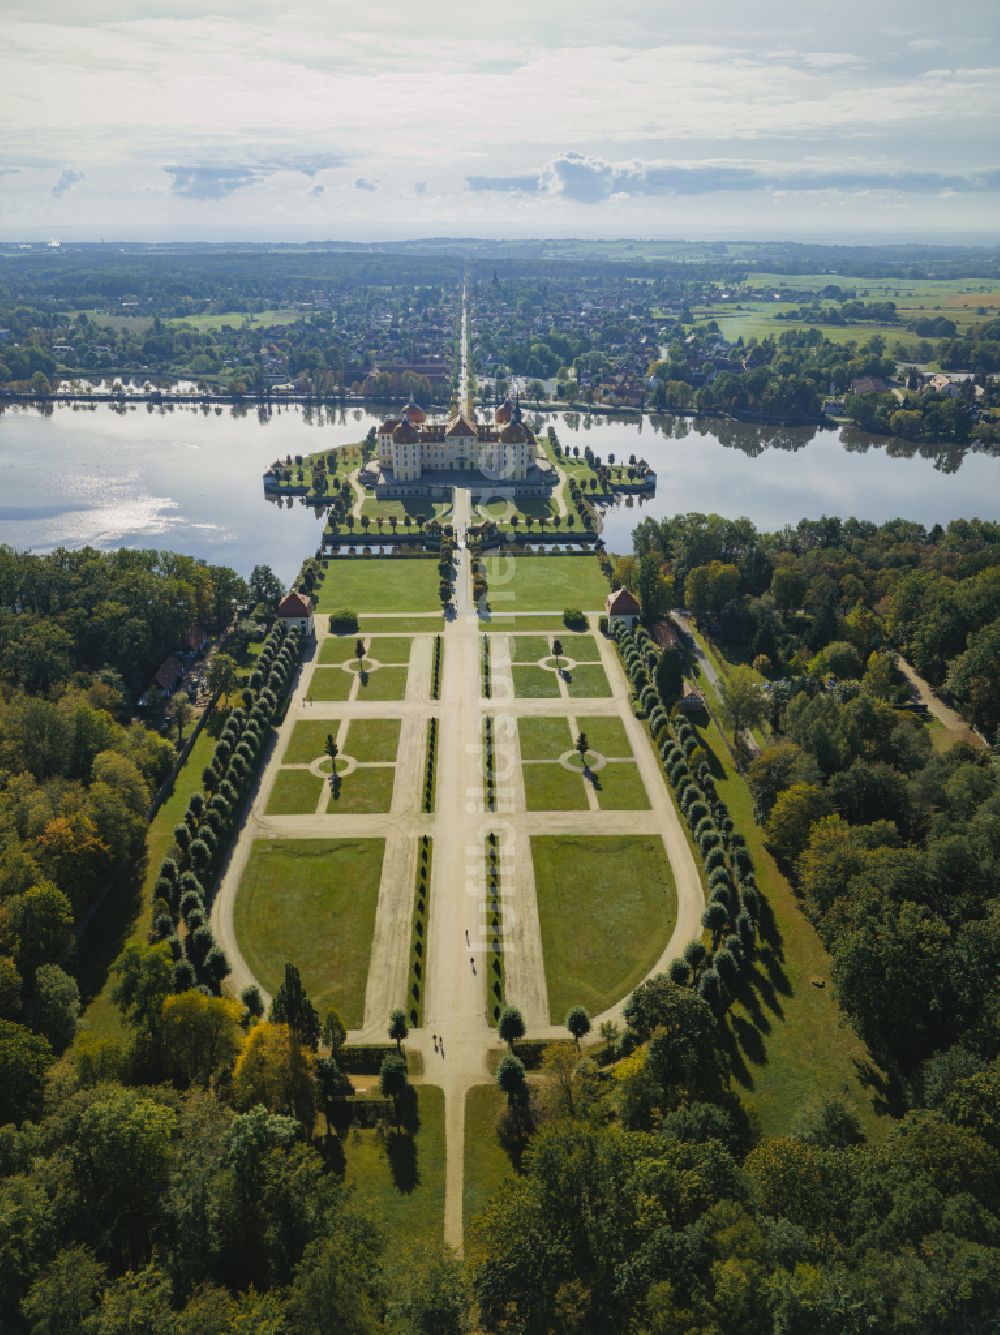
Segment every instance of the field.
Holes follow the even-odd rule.
[[[536,665],[515,665],[512,669],[512,676],[516,698],[559,698],[560,694],[558,679],[554,673]]]
[[[357,1027],[363,1019],[365,990],[384,848],[383,840],[300,840],[255,841],[236,897],[233,922],[239,947],[250,969],[272,996],[280,984],[285,962],[294,963],[301,972],[304,985],[321,1016],[331,1007],[337,1010],[348,1027]]]
[[[266,808],[266,815],[301,814],[314,814],[325,785],[325,781],[307,770],[295,769],[282,769],[277,773]]]
[[[727,751],[714,724],[699,730],[717,778],[717,788],[739,830],[745,835],[763,894],[773,916],[775,942],[770,951],[761,950],[758,956],[768,973],[758,997],[733,1006],[730,1023],[737,1084],[746,1105],[759,1116],[765,1135],[787,1135],[801,1107],[823,1097],[840,1096],[857,1113],[867,1133],[878,1135],[879,1123],[857,1073],[871,1058],[841,1012],[830,979],[830,959],[816,932],[802,913],[791,887],[765,848],[761,831],[753,820],[751,796],[745,782],[734,771]],[[813,986],[812,979],[823,979],[824,987]]]
[[[675,920],[676,902],[673,879],[661,840],[650,836],[533,836],[531,842],[551,1020],[560,1024],[571,1006],[583,1004],[593,1017],[629,993],[654,966],[670,937]]]
[[[359,612],[404,612],[435,611],[440,608],[438,567],[434,559],[371,558],[365,559],[336,558],[327,564],[325,579],[320,587],[317,610],[320,614],[346,608]]]
[[[254,325],[262,328],[290,324],[309,317],[310,311],[298,309],[278,308],[255,313],[241,312],[232,312],[216,314],[200,314],[165,320],[165,324],[176,326],[187,324],[201,330],[219,329],[225,327],[239,327],[248,321]]]
[[[327,809],[330,814],[370,814],[387,812],[391,809],[396,770],[394,766],[360,766],[344,777],[338,789],[331,792]]]
[[[967,329],[1000,311],[1000,283],[984,279],[918,280],[885,278],[875,279],[843,277],[829,274],[791,275],[751,273],[753,297],[734,297],[733,301],[694,309],[699,324],[715,318],[726,339],[776,336],[783,330],[816,327],[832,342],[865,341],[877,333],[891,344],[915,342],[921,337],[905,327],[910,320],[942,316],[955,322],[960,336]],[[802,306],[802,301],[774,301],[769,294],[777,289],[819,292],[828,283],[855,291],[860,301],[894,301],[900,320],[894,324],[878,324],[863,321],[846,325],[776,318]],[[821,305],[837,304],[819,300]]]
[[[330,735],[336,737],[339,725],[338,720],[325,719],[321,720],[301,720],[296,723],[282,759],[282,764],[307,764],[325,754],[326,737]]]
[[[395,762],[401,726],[399,719],[355,719],[350,723],[345,746],[346,753],[362,763]]]
[[[346,1163],[345,1184],[352,1188],[386,1230],[390,1252],[425,1241],[440,1241],[443,1229],[445,1160],[444,1103],[442,1091],[436,1085],[413,1085],[416,1130],[397,1138],[393,1133],[383,1144],[376,1131],[354,1129],[349,1134],[344,1148]]]
[[[523,778],[527,811],[587,810],[588,802],[582,778],[558,764],[535,763],[523,766]]]
[[[535,611],[558,611],[568,607],[588,611],[602,610],[609,592],[609,586],[594,556],[590,553],[566,556],[518,556],[513,559],[487,557],[484,562],[489,589],[488,600],[494,615]],[[512,579],[505,578],[512,571]]]

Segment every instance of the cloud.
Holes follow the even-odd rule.
[[[428,188],[427,181],[415,181],[413,187],[414,193],[420,196],[426,195]]]
[[[231,193],[254,183],[262,177],[259,169],[247,167],[183,166],[167,166],[163,169],[171,179],[171,190],[177,195],[187,198],[206,200],[220,199]]]
[[[378,190],[378,183],[374,179],[362,177],[357,177],[353,183],[353,189],[361,191],[374,192]]]
[[[496,176],[470,176],[466,178],[467,188],[472,191],[485,191],[532,192],[540,189],[540,177],[536,174],[530,175]]]
[[[280,172],[301,173],[312,179],[321,170],[344,165],[344,157],[323,154],[311,157],[292,157],[257,163],[221,166],[204,164],[165,166],[163,170],[170,176],[172,193],[187,198],[205,200],[221,199],[237,190],[253,185]]]
[[[635,160],[617,163],[592,155],[568,151],[555,155],[534,175],[520,174],[501,177],[469,176],[466,181],[468,190],[542,193],[584,204],[595,204],[620,196],[653,195],[680,196],[735,191],[822,191],[892,190],[909,193],[984,192],[1000,190],[1000,167],[962,173],[858,167],[813,166],[798,168],[711,162],[693,164]]]
[[[68,168],[64,169],[52,188],[51,193],[53,197],[58,198],[86,179],[85,173]]]
[[[310,188],[309,194],[314,197],[320,197],[325,191],[325,187],[321,184],[316,184]]]

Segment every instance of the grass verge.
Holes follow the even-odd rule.
[[[463,1226],[467,1229],[472,1220],[483,1211],[502,1183],[514,1174],[510,1159],[499,1143],[496,1132],[497,1120],[506,1105],[506,1096],[493,1084],[475,1085],[467,1091],[465,1109],[464,1165],[463,1184]]]

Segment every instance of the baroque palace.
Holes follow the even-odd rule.
[[[522,421],[520,407],[507,401],[496,410],[494,424],[485,424],[460,413],[448,420],[431,421],[417,403],[409,403],[398,417],[384,422],[377,431],[378,457],[369,464],[361,480],[383,496],[437,496],[456,484],[470,487],[475,495],[490,489],[512,489],[523,494],[546,494],[557,482],[555,471],[541,450],[531,429]]]

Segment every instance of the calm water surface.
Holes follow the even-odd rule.
[[[60,546],[160,546],[228,564],[246,575],[257,561],[268,562],[286,582],[320,539],[321,520],[299,501],[285,507],[264,499],[260,473],[274,458],[360,440],[380,415],[367,409],[317,410],[287,407],[262,420],[255,409],[240,414],[189,407],[166,410],[134,406],[122,413],[100,404],[91,410],[59,406],[45,415],[29,408],[0,411],[0,542],[41,552]],[[589,445],[605,458],[645,457],[658,474],[657,494],[644,502],[614,506],[606,516],[604,537],[612,550],[628,550],[638,520],[694,510],[748,517],[767,530],[826,513],[881,521],[901,515],[929,525],[958,517],[1000,518],[1000,459],[942,448],[923,457],[906,446],[853,431],[767,428],[702,419],[611,419],[568,414],[551,417],[565,447]]]

